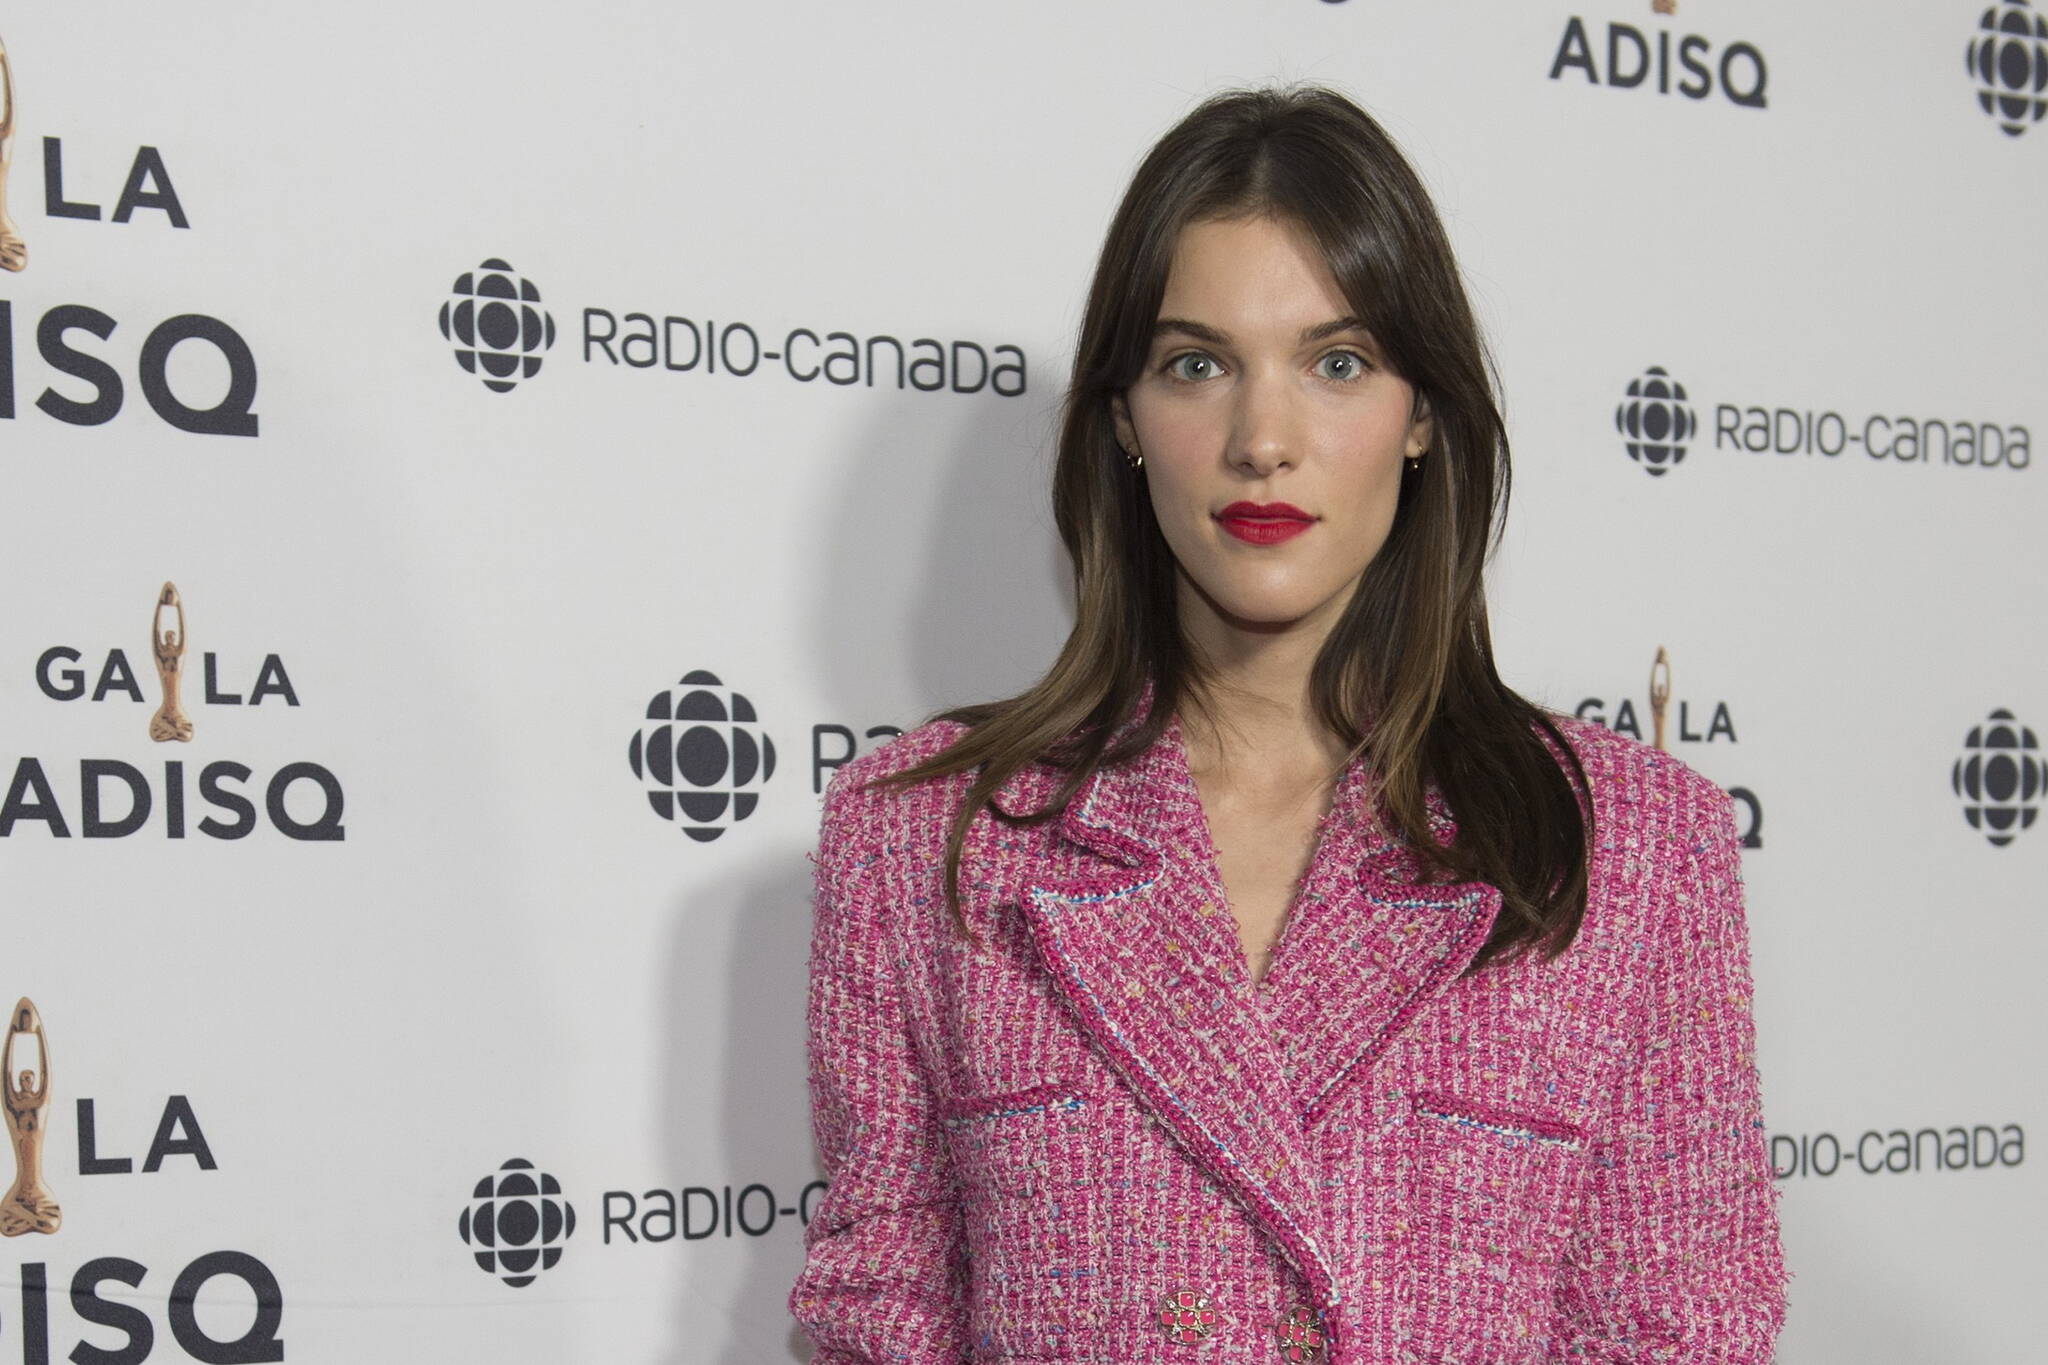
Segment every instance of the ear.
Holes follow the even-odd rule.
[[[1111,396],[1110,405],[1117,441],[1127,456],[1135,453],[1139,450],[1134,425],[1130,416],[1127,400],[1123,392]]]
[[[1412,418],[1404,453],[1411,456],[1434,448],[1435,436],[1433,417],[1427,398],[1418,393],[1415,402],[1415,414]]]

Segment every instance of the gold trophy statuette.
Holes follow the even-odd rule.
[[[1654,725],[1653,747],[1659,750],[1665,750],[1665,731],[1667,711],[1671,689],[1669,660],[1665,649],[1659,645],[1651,671],[1650,702]]]
[[[179,705],[179,684],[186,645],[186,631],[181,600],[174,585],[167,581],[160,592],[152,617],[152,648],[162,688],[162,702],[149,721],[149,736],[154,741],[191,741],[194,731],[193,723]],[[167,631],[163,627],[163,614],[166,606],[176,611],[176,629]]]
[[[51,1097],[48,1047],[40,1017],[32,1001],[23,996],[17,1003],[4,1044],[0,1044],[0,1071],[6,1072],[5,1115],[15,1156],[16,1176],[0,1205],[0,1235],[12,1237],[30,1233],[55,1234],[61,1223],[61,1209],[42,1179],[42,1156],[46,1130],[43,1119]],[[34,1064],[14,1073],[16,1041],[33,1037],[37,1053]]]
[[[27,254],[26,246],[7,211],[6,189],[15,129],[15,103],[4,43],[0,41],[0,269],[16,272],[25,269]]]

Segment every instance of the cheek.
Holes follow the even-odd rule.
[[[1168,419],[1143,422],[1137,427],[1145,460],[1141,476],[1159,524],[1172,540],[1177,530],[1206,522],[1209,508],[1229,482],[1229,471],[1223,467],[1228,435],[1183,412]]]
[[[1364,571],[1375,561],[1389,537],[1398,501],[1397,479],[1389,479],[1382,484],[1362,485],[1354,489],[1348,489],[1344,512],[1326,524],[1332,534],[1325,563],[1327,572],[1345,581]]]
[[[1408,426],[1403,414],[1390,412],[1321,433],[1318,443],[1325,479],[1323,484],[1336,504],[1356,509],[1360,516],[1382,525],[1390,518],[1397,500],[1407,452]]]
[[[1222,405],[1189,401],[1134,406],[1134,426],[1149,463],[1156,458],[1163,463],[1191,467],[1201,462],[1220,459],[1228,447],[1230,436],[1228,412]]]
[[[1356,493],[1367,494],[1389,478],[1397,477],[1405,455],[1410,426],[1406,403],[1389,395],[1368,404],[1334,409],[1320,415],[1311,430],[1316,450],[1334,477]]]
[[[1176,468],[1171,460],[1155,456],[1148,446],[1143,476],[1149,500],[1157,523],[1176,557],[1185,560],[1192,554],[1200,554],[1202,546],[1198,536],[1208,518],[1208,505],[1203,487],[1185,468]]]

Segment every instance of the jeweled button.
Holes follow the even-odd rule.
[[[1157,1322],[1169,1341],[1181,1344],[1197,1344],[1210,1337],[1220,1318],[1206,1294],[1198,1290],[1180,1289],[1168,1293],[1162,1298],[1157,1314]]]
[[[1297,1305],[1286,1313],[1275,1325],[1281,1359],[1290,1362],[1312,1362],[1320,1359],[1324,1352],[1324,1334],[1314,1310],[1306,1305]]]

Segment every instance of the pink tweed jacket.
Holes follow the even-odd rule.
[[[788,1302],[822,1365],[1020,1360],[1138,1363],[1315,1361],[1328,1365],[1531,1365],[1556,1361],[1761,1365],[1772,1357],[1787,1281],[1761,1114],[1736,828],[1729,796],[1678,759],[1585,721],[1557,718],[1587,768],[1599,828],[1588,909],[1576,946],[1554,963],[1525,960],[1459,979],[1501,906],[1488,883],[1419,885],[1413,856],[1374,819],[1361,764],[1344,775],[1267,975],[1254,987],[1231,920],[1177,722],[1139,759],[1098,772],[1059,820],[1024,830],[977,818],[961,869],[964,910],[987,947],[978,954],[951,929],[940,886],[943,841],[966,775],[883,795],[863,783],[945,748],[963,727],[934,721],[843,767],[828,786],[818,858],[808,1020],[814,1133],[830,1183],[805,1231],[806,1259]],[[1003,789],[1006,809],[1038,809],[1055,775],[1034,767]],[[1456,833],[1440,793],[1428,799],[1438,838]]]

